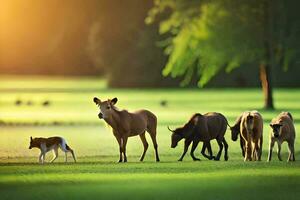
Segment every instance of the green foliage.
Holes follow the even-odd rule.
[[[206,0],[190,1],[171,0],[169,1],[155,1],[155,7],[150,11],[146,22],[150,22],[154,20],[156,12],[162,12],[169,10],[170,14],[166,19],[161,21],[160,26],[160,34],[171,33],[171,40],[166,46],[166,53],[170,56],[163,72],[164,75],[179,76],[186,76],[182,84],[187,84],[191,79],[195,70],[199,78],[199,85],[203,86],[209,82],[217,73],[224,69],[229,72],[236,68],[246,64],[251,64],[256,66],[260,63],[270,62],[274,62],[275,66],[280,65],[286,69],[289,64],[296,58],[299,51],[299,43],[297,37],[299,34],[299,15],[295,8],[296,4],[292,1],[282,1],[256,0],[250,1],[228,0],[218,0],[210,1]],[[272,50],[276,59],[269,61],[266,56],[268,49],[266,49],[266,43],[271,43],[273,47]]]

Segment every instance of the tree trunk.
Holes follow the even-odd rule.
[[[273,98],[273,89],[272,85],[271,80],[270,66],[267,64],[261,64],[260,67],[260,77],[262,88],[264,95],[264,108],[267,109],[274,109]]]
[[[272,89],[273,89],[271,81],[271,68],[275,66],[273,50],[273,11],[272,0],[265,0],[264,2],[263,0],[264,15],[264,19],[263,17],[264,23],[264,43],[265,53],[264,60],[260,65],[260,78],[264,95],[264,108],[267,109],[274,109],[273,98]]]

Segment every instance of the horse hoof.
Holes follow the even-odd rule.
[[[217,157],[213,156],[207,159],[211,160],[215,160],[216,158]]]
[[[221,159],[218,158],[214,158],[214,161],[219,161]]]
[[[202,161],[200,159],[196,158],[194,159],[192,160],[194,161]]]
[[[225,157],[224,160],[227,161],[228,161],[228,157]]]
[[[177,160],[180,162],[182,162],[182,159]]]

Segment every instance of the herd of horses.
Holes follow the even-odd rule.
[[[174,130],[167,128],[172,132],[171,139],[171,148],[175,148],[180,140],[184,139],[184,150],[179,160],[182,161],[191,143],[192,146],[190,154],[193,160],[201,160],[195,156],[194,152],[200,142],[204,142],[201,152],[203,156],[211,160],[220,160],[224,148],[224,160],[228,161],[228,145],[224,136],[228,126],[231,131],[231,138],[234,142],[240,137],[240,145],[244,161],[261,161],[263,138],[263,119],[261,115],[258,111],[245,111],[237,119],[234,125],[230,126],[225,116],[220,113],[212,112],[204,114],[197,113],[193,115],[187,123],[180,127]],[[98,117],[103,120],[112,127],[113,133],[119,145],[119,162],[127,162],[126,148],[128,137],[139,135],[143,144],[144,149],[139,161],[143,161],[148,148],[148,144],[145,135],[145,131],[150,134],[154,146],[156,162],[160,161],[158,151],[158,146],[156,138],[157,130],[157,117],[151,112],[147,110],[141,110],[134,112],[129,112],[126,110],[120,110],[115,106],[118,100],[117,98],[110,99],[103,101],[96,97],[93,100],[100,109]],[[295,130],[293,116],[288,112],[282,112],[270,122],[270,139],[268,161],[271,161],[273,147],[276,141],[278,145],[277,155],[279,160],[282,160],[281,155],[281,144],[286,141],[288,144],[289,152],[288,161],[295,161],[294,149],[295,137]],[[213,156],[210,141],[216,139],[219,149],[217,156]],[[207,150],[209,155],[205,154]]]

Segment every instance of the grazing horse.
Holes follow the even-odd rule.
[[[140,158],[140,161],[143,161],[145,155],[148,148],[148,144],[146,140],[145,134],[146,130],[150,135],[154,146],[155,151],[156,161],[159,162],[158,147],[156,139],[157,118],[153,113],[147,110],[141,110],[134,112],[129,112],[126,110],[118,110],[115,106],[118,100],[117,98],[113,98],[112,100],[108,99],[107,101],[102,101],[96,97],[92,100],[100,107],[100,112],[97,116],[101,119],[105,119],[103,120],[112,127],[114,136],[115,136],[118,142],[120,155],[119,162],[123,162],[123,158],[122,153],[124,156],[124,162],[127,162],[126,150],[126,146],[128,138],[129,137],[135,136],[139,135],[144,146],[144,150]]]
[[[234,125],[230,127],[231,133],[231,138],[233,141],[237,141],[238,137],[239,135],[240,137],[240,147],[242,152],[242,156],[245,157],[246,146],[245,145],[245,141],[240,134],[240,127],[242,115],[240,116],[236,119],[236,120]]]
[[[190,144],[193,142],[191,153],[191,157],[195,160],[201,160],[194,156],[194,152],[199,142],[202,141],[204,142],[203,147],[201,153],[207,158],[212,159],[219,160],[223,149],[224,144],[225,152],[224,158],[227,162],[228,158],[228,145],[224,137],[227,127],[228,123],[226,118],[220,113],[211,112],[203,115],[198,113],[193,115],[189,121],[182,127],[178,128],[174,130],[168,129],[172,131],[171,142],[171,148],[175,148],[180,140],[184,138],[185,140],[184,151],[182,155],[179,160],[181,162],[186,153]],[[219,151],[216,157],[213,158],[210,144],[210,140],[214,140],[212,139],[216,139],[219,146]],[[208,149],[210,156],[205,155],[205,151],[206,147]]]
[[[241,141],[240,142],[244,158],[244,161],[258,160],[259,162],[261,159],[262,152],[263,136],[263,119],[261,115],[258,111],[249,111],[242,113],[238,118],[235,125],[231,128],[232,136],[232,140],[236,141],[238,133],[242,134],[241,135]],[[238,128],[239,126],[239,130],[238,132]]]
[[[281,112],[277,117],[273,119],[270,125],[272,129],[270,133],[270,143],[269,150],[268,161],[271,161],[272,155],[272,150],[275,142],[277,142],[278,146],[278,150],[277,152],[278,158],[281,162],[282,161],[281,154],[281,145],[285,140],[288,144],[289,152],[288,160],[286,161],[295,161],[294,146],[295,140],[295,136],[296,134],[292,115],[288,112]]]

